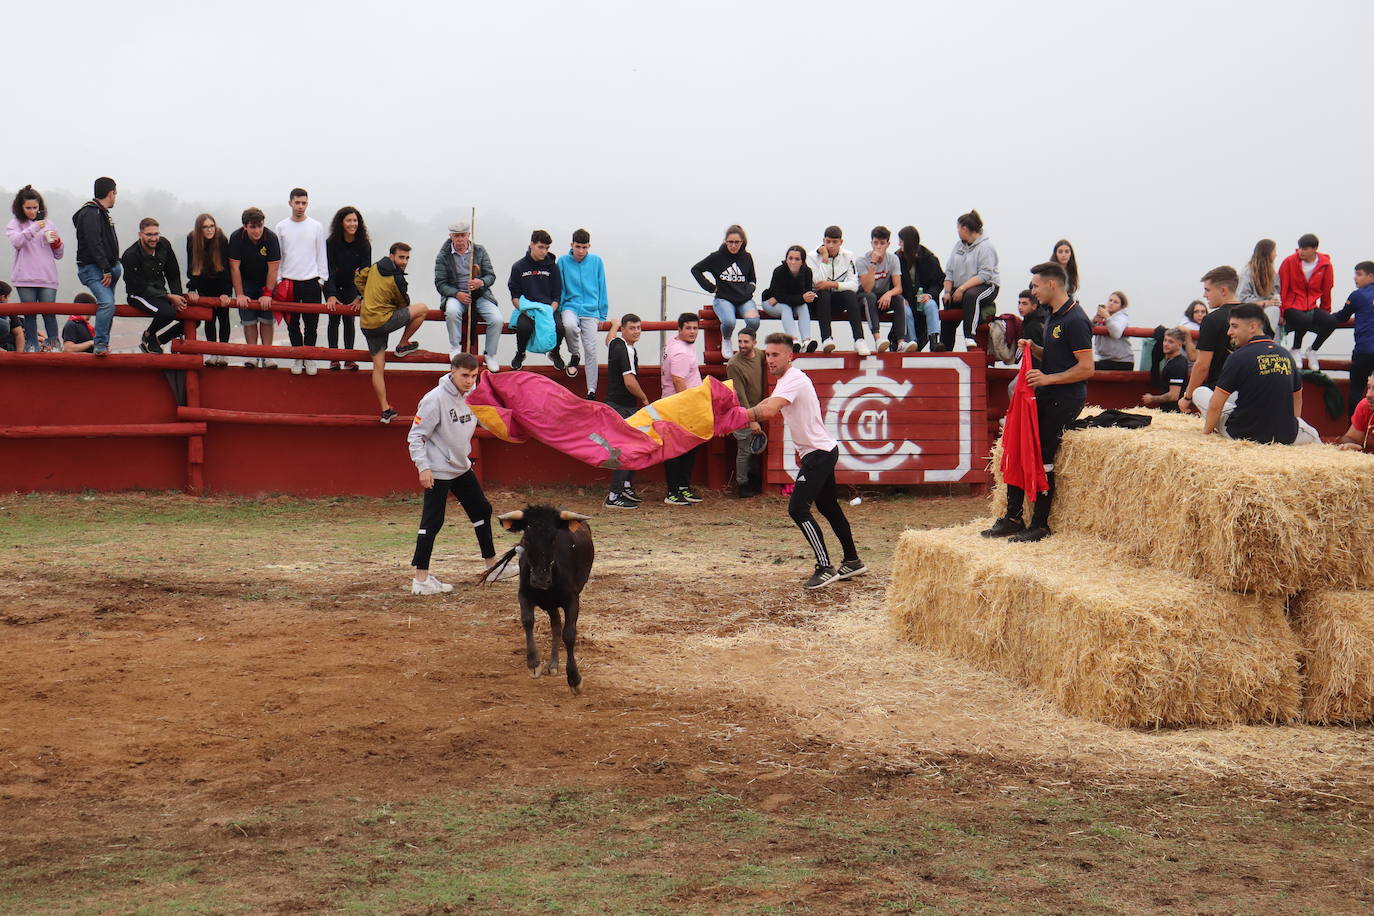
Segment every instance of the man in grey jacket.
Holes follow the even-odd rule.
[[[486,326],[484,352],[487,368],[491,371],[499,371],[497,352],[503,327],[500,309],[492,291],[496,278],[489,255],[484,247],[471,241],[471,226],[466,220],[449,225],[449,238],[441,247],[435,259],[435,286],[441,298],[441,310],[444,314],[450,341],[450,359],[463,350],[462,323],[469,306],[474,305]],[[475,258],[477,271],[472,271]]]
[[[491,526],[492,506],[486,498],[470,464],[471,439],[479,423],[465,400],[478,378],[478,360],[473,354],[460,353],[452,360],[452,370],[421,400],[408,436],[409,453],[419,472],[419,482],[425,489],[422,513],[412,565],[416,568],[411,591],[418,596],[452,591],[452,586],[441,582],[429,573],[429,563],[435,538],[444,524],[447,499],[451,493],[461,504],[474,528],[483,559],[489,566],[495,555]]]

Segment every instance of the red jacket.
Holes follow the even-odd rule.
[[[1334,281],[1334,274],[1329,255],[1318,253],[1317,262],[1310,279],[1305,275],[1302,262],[1296,251],[1281,262],[1279,275],[1282,308],[1305,311],[1320,308],[1328,312],[1332,311],[1331,298]]]

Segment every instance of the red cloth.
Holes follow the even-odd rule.
[[[1300,256],[1295,252],[1284,259],[1279,268],[1280,296],[1283,309],[1312,310],[1319,307],[1328,312],[1332,311],[1331,298],[1334,281],[1334,274],[1329,255],[1318,252],[1317,263],[1310,279],[1305,275]]]
[[[1001,471],[1006,484],[1023,488],[1034,502],[1038,493],[1048,490],[1048,481],[1043,465],[1035,395],[1027,380],[1027,375],[1033,366],[1030,347],[1023,348],[1021,363],[1003,433],[1002,444]]]

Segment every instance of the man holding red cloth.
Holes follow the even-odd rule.
[[[1015,390],[1003,441],[1002,467],[1007,487],[1007,513],[981,534],[986,537],[1006,537],[1015,542],[1039,541],[1051,534],[1048,523],[1054,489],[1053,462],[1066,425],[1078,417],[1086,401],[1086,380],[1094,373],[1091,322],[1067,292],[1067,277],[1062,265],[1048,261],[1033,268],[1031,286],[1037,301],[1050,308],[1041,347],[1028,340],[1021,341],[1041,360],[1042,369],[1029,368],[1024,356],[1021,375]],[[1023,520],[1026,489],[1030,489],[1034,506],[1030,527]],[[1030,413],[1032,391],[1034,395],[1034,414]]]

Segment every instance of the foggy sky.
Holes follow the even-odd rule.
[[[1272,237],[1286,256],[1301,232],[1317,232],[1336,265],[1337,295],[1343,299],[1355,261],[1374,257],[1367,216],[1369,41],[1374,5],[1366,3],[952,3],[527,3],[61,3],[5,6],[10,92],[0,176],[6,202],[26,182],[46,193],[58,227],[71,236],[70,213],[55,200],[84,201],[96,176],[115,176],[122,196],[115,212],[122,244],[133,242],[138,218],[153,214],[178,241],[194,213],[208,208],[229,231],[246,205],[262,206],[272,224],[287,215],[287,191],[302,184],[321,222],[346,203],[365,211],[379,252],[400,233],[417,248],[411,286],[415,300],[434,300],[428,267],[450,220],[478,209],[477,236],[490,249],[502,282],[534,227],[547,228],[561,254],[573,229],[585,225],[607,264],[613,311],[658,315],[658,277],[695,289],[687,268],[717,245],[728,222],[744,224],[763,284],[789,243],[816,244],[827,223],[843,225],[851,250],[863,251],[871,226],[914,224],[943,263],[953,245],[955,216],[976,206],[1002,259],[1001,311],[1058,237],[1072,239],[1080,257],[1085,305],[1121,288],[1131,296],[1134,325],[1171,320],[1200,292],[1199,275],[1220,263],[1241,267],[1257,238]],[[705,297],[673,291],[668,313],[699,307]],[[76,293],[71,250],[59,299]],[[1349,351],[1349,332],[1340,332],[1329,349]],[[13,253],[5,246],[0,275],[8,279]]]

